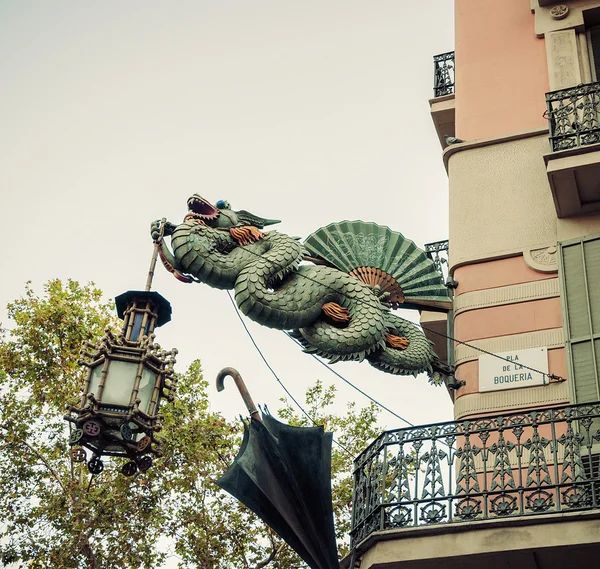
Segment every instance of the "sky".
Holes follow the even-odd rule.
[[[433,55],[453,50],[453,10],[451,1],[263,0],[115,1],[0,1],[0,207],[4,227],[0,258],[0,322],[9,329],[5,305],[22,294],[27,280],[41,293],[43,283],[54,278],[94,281],[109,299],[127,290],[144,288],[152,250],[149,223],[164,216],[176,224],[186,215],[186,199],[195,192],[212,201],[227,199],[234,209],[245,209],[264,217],[282,219],[278,230],[302,238],[330,222],[353,218],[388,225],[419,245],[448,238],[447,178],[427,102],[433,95]],[[217,394],[213,381],[221,367],[231,366],[239,369],[256,403],[266,404],[275,415],[284,393],[250,342],[225,292],[199,284],[181,284],[159,266],[152,286],[171,301],[173,321],[156,331],[161,346],[179,348],[178,370],[199,357],[210,386],[211,407],[231,418],[247,412],[232,383]],[[452,405],[445,389],[429,385],[424,374],[417,378],[386,375],[365,363],[337,363],[332,368],[415,425],[452,419]],[[359,407],[369,403],[281,333],[246,320],[254,339],[279,377],[297,399],[318,379],[338,387],[338,410],[354,399]],[[382,411],[380,423],[390,429],[405,426],[396,418]],[[404,311],[401,315],[415,321],[418,313]]]

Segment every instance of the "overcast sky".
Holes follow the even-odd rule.
[[[234,208],[281,220],[278,230],[303,237],[327,223],[352,218],[389,225],[420,245],[447,238],[447,180],[428,106],[433,84],[432,55],[453,50],[453,18],[451,1],[407,2],[403,0],[280,0],[106,1],[101,2],[0,0],[0,182],[4,243],[1,249],[0,321],[7,326],[5,303],[21,295],[27,279],[41,292],[41,283],[56,277],[95,282],[111,298],[128,289],[143,289],[152,249],[148,224],[162,216],[179,223],[185,214],[187,198],[196,191],[213,202],[227,198]],[[239,368],[255,400],[277,410],[282,391],[252,346],[225,293],[200,285],[183,285],[159,266],[154,287],[173,303],[173,321],[157,332],[161,346],[179,348],[179,370],[198,357],[211,384],[211,405],[231,418],[246,411],[232,383],[222,395],[213,388],[216,372],[227,365]],[[448,420],[453,415],[446,390],[428,385],[426,377],[397,377],[379,372],[366,363],[335,364],[334,369],[414,423]],[[318,378],[339,387],[339,402],[367,403],[281,333],[249,322],[249,327],[269,362],[297,398]],[[381,422],[391,429],[404,424],[383,412]]]

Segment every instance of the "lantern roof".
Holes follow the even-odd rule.
[[[151,301],[157,305],[157,310],[158,314],[156,326],[159,327],[169,322],[171,319],[172,310],[169,301],[157,292],[153,291],[142,291],[130,290],[116,297],[115,298],[116,305],[119,318],[123,319],[125,310],[130,303],[135,299]]]

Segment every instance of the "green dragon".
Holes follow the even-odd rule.
[[[261,232],[262,227],[279,222],[258,217],[246,211],[233,211],[227,202],[219,201],[215,206],[197,194],[188,199],[188,212],[181,224],[177,225],[167,222],[160,233],[160,222],[153,222],[151,230],[166,268],[184,282],[201,282],[218,289],[234,289],[236,303],[243,314],[262,325],[286,331],[302,345],[305,351],[326,358],[332,363],[346,360],[367,361],[377,369],[393,374],[410,375],[427,372],[431,382],[438,384],[441,380],[436,357],[429,342],[421,330],[412,323],[393,314],[385,303],[386,295],[355,277],[325,263],[313,264],[299,240],[277,231]],[[166,245],[163,236],[170,236],[172,251]]]

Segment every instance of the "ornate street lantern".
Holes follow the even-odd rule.
[[[70,439],[72,460],[82,463],[88,459],[83,446],[94,453],[88,464],[89,471],[96,475],[104,469],[101,456],[119,456],[129,458],[122,468],[122,473],[127,476],[146,470],[152,465],[152,455],[161,457],[160,444],[154,434],[162,429],[159,407],[162,398],[172,401],[176,382],[173,369],[177,350],[164,351],[155,341],[154,329],[171,320],[171,306],[165,298],[150,289],[156,258],[156,246],[145,291],[128,291],[115,298],[118,315],[123,321],[122,330],[118,335],[107,329],[103,338],[97,343],[86,342],[82,349],[79,363],[89,369],[84,381],[80,406],[69,406],[65,419],[74,424]]]

